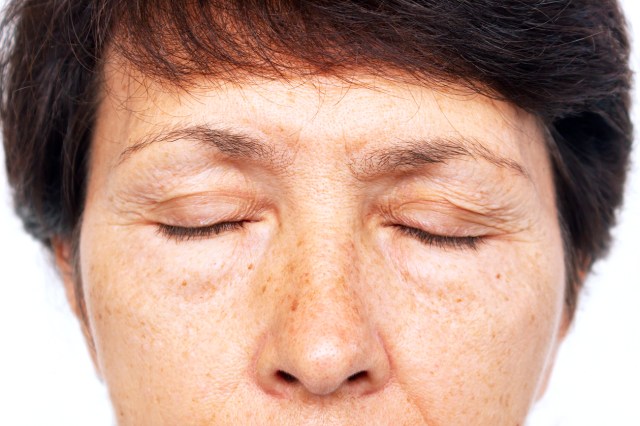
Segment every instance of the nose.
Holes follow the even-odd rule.
[[[256,369],[258,382],[265,392],[282,397],[298,398],[341,396],[354,397],[368,395],[383,389],[390,377],[390,365],[384,344],[352,285],[357,278],[352,276],[352,282],[343,274],[335,274],[336,268],[323,268],[321,259],[308,258],[287,269],[298,271],[290,274],[282,274],[282,279],[290,282],[293,289],[288,295],[285,303],[278,303],[277,312],[266,335],[257,357]]]

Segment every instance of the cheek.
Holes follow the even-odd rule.
[[[392,347],[391,352],[397,354],[396,364],[404,368],[399,377],[433,418],[445,418],[455,412],[460,424],[502,424],[504,419],[524,417],[530,408],[541,374],[552,354],[563,307],[564,267],[560,241],[550,240],[551,248],[543,251],[538,244],[485,247],[466,254],[416,248],[401,250],[390,260],[399,272],[397,280],[410,290],[388,298],[399,302],[395,312],[402,312],[403,319],[387,326],[395,337],[388,339]]]
[[[183,419],[191,412],[202,411],[201,404],[213,404],[229,397],[240,377],[246,376],[251,352],[250,343],[259,338],[250,334],[255,330],[255,317],[247,303],[256,291],[250,284],[256,270],[251,259],[260,258],[261,247],[253,241],[237,242],[221,239],[221,244],[202,241],[183,243],[161,241],[147,230],[93,225],[87,221],[81,240],[81,268],[89,320],[95,342],[99,365],[109,388],[116,410],[126,413],[156,412],[151,407],[163,406],[169,408],[165,412]]]

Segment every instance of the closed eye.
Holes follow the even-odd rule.
[[[166,238],[174,240],[178,242],[183,241],[206,239],[227,232],[243,229],[245,224],[249,221],[226,221],[203,227],[184,227],[159,223],[158,225],[158,232]],[[403,234],[411,237],[427,245],[446,249],[448,248],[477,250],[479,244],[484,241],[482,237],[478,236],[462,236],[462,237],[433,234],[417,228],[400,225],[393,225],[397,230]]]
[[[393,225],[397,230],[403,234],[411,237],[429,246],[445,249],[466,249],[477,250],[479,244],[485,242],[482,236],[458,236],[436,235],[417,228],[400,225]]]
[[[221,222],[211,225],[200,227],[184,227],[158,223],[158,233],[167,238],[179,242],[184,241],[206,239],[224,233],[243,229],[245,224],[249,221],[231,221]]]

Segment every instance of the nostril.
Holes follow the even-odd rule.
[[[280,370],[278,370],[276,374],[278,377],[288,383],[293,383],[297,381],[296,377],[284,371]]]
[[[363,370],[348,377],[348,381],[351,382],[357,381],[357,380],[365,378],[368,374],[367,372]]]

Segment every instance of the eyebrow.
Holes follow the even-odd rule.
[[[285,154],[279,151],[272,145],[265,141],[247,134],[222,128],[213,128],[202,125],[171,129],[161,133],[149,135],[137,140],[120,154],[118,165],[122,164],[134,154],[154,144],[174,142],[180,140],[189,140],[197,142],[207,147],[211,147],[223,154],[233,159],[266,162],[274,166],[281,165],[286,158]]]
[[[517,175],[530,179],[529,175],[521,165],[512,159],[501,156],[490,150],[478,140],[459,136],[455,138],[444,138],[440,137],[408,140],[399,140],[387,147],[371,150],[350,160],[348,166],[358,180],[367,180],[380,176],[400,172],[409,172],[430,164],[444,163],[455,158],[466,157],[475,160],[482,159],[498,167],[511,170]],[[191,140],[213,148],[231,159],[266,163],[273,168],[284,170],[292,161],[291,152],[282,151],[266,141],[244,133],[229,129],[211,127],[204,125],[170,129],[162,133],[149,135],[136,141],[122,152],[117,165],[121,164],[134,154],[154,144],[172,142],[180,140]]]
[[[500,155],[488,149],[484,144],[477,140],[459,136],[455,138],[445,138],[441,137],[420,139],[400,140],[390,146],[371,151],[351,161],[350,166],[353,174],[360,180],[368,180],[378,176],[401,172],[410,172],[429,164],[445,163],[456,158],[465,157],[476,161],[482,159],[497,167],[510,170],[518,176],[531,180],[529,175],[524,168],[517,161]]]

